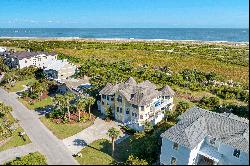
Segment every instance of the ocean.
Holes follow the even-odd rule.
[[[26,37],[49,38],[78,38],[109,39],[139,39],[162,40],[188,40],[211,41],[216,41],[239,42],[249,42],[249,29],[222,28],[0,28],[0,37]]]

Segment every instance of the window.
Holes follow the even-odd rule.
[[[120,113],[122,113],[122,108],[120,108]]]
[[[114,101],[114,97],[112,95],[111,97],[111,101]]]
[[[118,96],[117,99],[118,102],[122,102],[122,97],[120,96]]]
[[[216,140],[216,138],[211,138],[213,139],[210,139],[209,143],[210,141],[210,144],[214,145]]]
[[[129,107],[126,112],[126,114],[129,114],[130,110],[129,111]]]
[[[141,111],[144,111],[144,106],[141,106]]]
[[[119,112],[119,107],[117,107],[117,112]]]
[[[177,158],[173,157],[171,159],[171,165],[176,165],[176,159]]]
[[[138,106],[133,104],[132,103],[132,107],[136,109],[138,108]]]
[[[102,100],[102,105],[104,105],[104,102]]]
[[[240,155],[240,150],[236,149],[235,149],[233,153],[233,156],[237,157],[238,159]]]
[[[27,60],[25,60],[25,63],[27,63]]]
[[[143,115],[140,115],[140,119],[143,119]]]
[[[135,117],[137,117],[137,114],[135,112]]]
[[[134,116],[134,113],[132,111],[132,116]]]
[[[111,97],[107,96],[107,100],[109,100],[109,98]]]
[[[105,99],[106,99],[106,95],[102,95],[102,98]]]
[[[173,149],[178,150],[178,144],[176,143],[173,144]]]

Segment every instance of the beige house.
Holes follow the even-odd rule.
[[[138,84],[131,76],[126,82],[113,85],[109,83],[100,91],[101,99],[98,103],[98,109],[101,113],[106,114],[107,107],[111,107],[113,113],[116,120],[123,123],[128,126],[136,130],[144,130],[144,124],[146,121],[150,122],[154,125],[161,121],[164,117],[164,111],[173,109],[173,97],[175,93],[169,86],[165,86],[162,90],[156,90],[156,86],[154,84],[147,80],[143,82]]]
[[[21,52],[16,52],[7,56],[5,59],[5,62],[9,67],[14,68],[22,68],[31,66],[35,66],[41,68],[43,68],[49,65],[50,62],[57,59],[57,54],[53,53],[41,52],[29,52],[23,51]]]
[[[49,66],[48,64],[44,69],[44,71],[48,78],[53,79],[57,79],[62,80],[60,79],[65,79],[75,74],[77,68],[74,64],[67,62],[67,60],[65,59],[63,60],[53,60],[49,62]]]

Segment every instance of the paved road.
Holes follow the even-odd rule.
[[[38,148],[32,143],[26,145],[20,146],[13,148],[0,152],[0,164],[4,164],[4,163],[16,158],[16,157],[20,157],[25,155],[29,153],[36,152]]]
[[[63,140],[64,143],[69,149],[72,153],[72,154],[76,154],[78,152],[87,145],[91,143],[96,140],[104,138],[105,139],[109,139],[106,133],[107,133],[108,129],[112,128],[113,127],[117,128],[119,131],[118,123],[113,121],[107,122],[99,118],[96,118],[96,119],[93,125],[92,125],[80,132],[74,135]],[[121,134],[116,141],[118,143],[129,135],[126,134],[126,135],[121,132]]]
[[[29,137],[34,145],[38,148],[38,151],[45,155],[47,159],[48,164],[53,164],[53,165],[57,164],[62,165],[76,165],[78,164],[71,154],[67,147],[64,145],[62,141],[57,138],[40,122],[39,117],[34,111],[29,110],[16,99],[16,95],[12,94],[10,94],[1,88],[0,89],[0,100],[4,102],[6,105],[10,105],[13,109],[11,113],[16,119],[20,120],[20,124],[21,126]]]

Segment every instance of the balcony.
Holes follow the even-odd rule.
[[[194,165],[217,165],[217,164],[220,160],[222,156],[223,155],[219,153],[216,148],[206,143],[204,143],[199,151],[197,157],[197,161],[196,159],[197,163]]]

